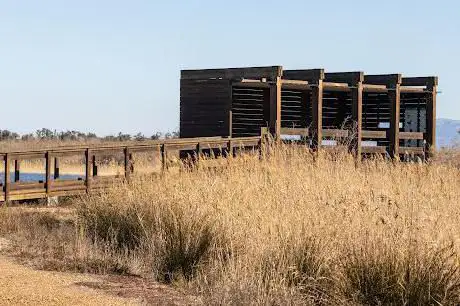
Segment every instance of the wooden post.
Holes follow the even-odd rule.
[[[232,117],[233,118],[232,114],[232,110],[230,110],[229,113],[229,136],[231,139],[232,135],[233,123]]]
[[[93,156],[92,154],[92,174],[93,178],[94,176],[98,176],[98,168],[97,161],[95,153]]]
[[[427,91],[430,92],[429,98],[427,99],[426,110],[426,128],[425,141],[426,139],[425,148],[425,158],[428,159],[433,157],[435,152],[436,146],[436,103],[437,91],[438,79],[433,77],[431,82],[427,86]]]
[[[45,179],[46,185],[45,183],[46,189],[46,193],[49,197],[49,194],[51,190],[51,183],[52,185],[51,178],[51,163],[52,157],[50,153],[51,152],[46,152],[45,157]]]
[[[274,81],[270,87],[270,115],[269,126],[270,132],[276,141],[280,139],[281,125],[281,77],[276,77]]]
[[[161,161],[162,165],[162,173],[164,173],[166,169],[166,149],[165,144],[162,144],[160,148]]]
[[[363,81],[364,77],[363,72],[359,73],[354,81],[351,94],[352,96],[352,111],[353,129],[352,133],[354,133],[351,143],[351,149],[355,156],[359,159],[361,158],[362,126],[362,105],[363,85]]]
[[[5,154],[4,165],[4,192],[5,202],[6,204],[9,200],[10,184],[11,184],[10,179],[10,157],[8,153]]]
[[[199,141],[196,146],[196,150],[195,155],[196,153],[196,160],[195,160],[198,164],[200,157],[200,156],[202,153],[201,147]]]
[[[130,152],[129,155],[129,159],[128,157],[129,163],[130,174],[133,174],[134,172],[134,162],[133,153]]]
[[[87,193],[90,193],[91,185],[91,161],[90,150],[88,147],[85,152],[86,165],[85,176],[86,185],[87,189]]]
[[[21,161],[16,159],[15,162],[14,179],[15,182],[19,182],[20,180],[20,163]]]
[[[312,142],[312,148],[320,148],[322,141],[322,115],[323,93],[323,79],[317,79],[313,85],[312,90],[312,97],[311,101],[312,107],[312,121],[310,131]]]
[[[54,180],[59,179],[60,175],[60,170],[59,159],[60,158],[56,157],[54,159]]]
[[[401,78],[399,78],[399,81],[392,82],[389,89],[388,94],[390,101],[390,118],[389,141],[389,153],[392,158],[399,158],[399,134],[400,126],[399,128],[400,120],[400,82]]]
[[[130,179],[131,170],[130,161],[130,153],[128,147],[125,147],[124,150],[124,166],[125,178],[129,183]]]

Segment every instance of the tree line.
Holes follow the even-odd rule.
[[[21,135],[18,133],[7,130],[0,130],[0,141],[8,141],[21,140],[25,141],[32,140],[49,140],[72,141],[104,140],[105,141],[129,141],[133,140],[137,141],[152,140],[164,138],[165,139],[176,138],[180,137],[178,131],[164,133],[156,132],[149,136],[147,136],[140,132],[133,135],[120,132],[118,134],[99,137],[96,133],[90,132],[86,133],[74,130],[68,131],[60,131],[43,128],[42,129],[36,130],[35,133],[30,133]]]

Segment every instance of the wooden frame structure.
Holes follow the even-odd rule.
[[[436,102],[437,77],[404,77],[400,74],[374,75],[367,75],[362,72],[338,72],[328,73],[321,69],[295,70],[285,70],[280,66],[194,70],[181,70],[180,134],[182,138],[210,136],[235,137],[258,136],[262,127],[267,127],[272,135],[278,139],[284,134],[307,136],[311,146],[316,148],[345,143],[356,155],[376,153],[387,154],[393,157],[400,157],[408,154],[429,158],[435,146]]]

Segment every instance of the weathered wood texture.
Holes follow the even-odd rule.
[[[225,79],[221,80],[191,80],[181,79],[180,102],[180,137],[183,138],[212,136],[229,136],[229,111],[231,111],[231,82]]]

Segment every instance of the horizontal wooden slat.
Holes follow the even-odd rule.
[[[258,67],[238,68],[216,69],[190,70],[181,70],[181,79],[192,80],[200,80],[216,78],[217,79],[221,78],[230,80],[235,79],[259,79],[264,77],[272,79],[282,75],[282,66],[269,66],[267,67]]]
[[[33,182],[12,182],[10,185],[10,190],[26,190],[37,189],[41,189],[45,188],[45,183]]]
[[[400,132],[399,134],[399,138],[401,139],[418,140],[422,140],[424,139],[424,135],[423,132]]]
[[[369,138],[382,139],[386,139],[387,137],[387,132],[385,131],[376,131],[366,130],[362,130],[362,138]]]
[[[412,154],[423,155],[424,153],[425,152],[423,147],[400,147],[399,150],[400,154]]]
[[[336,129],[323,129],[322,131],[323,137],[331,137],[340,138],[344,138],[348,137],[348,130]]]
[[[309,130],[308,128],[288,128],[284,127],[282,128],[281,129],[281,134],[284,135],[293,135],[308,136]]]
[[[386,147],[382,146],[363,146],[362,149],[362,153],[373,154],[377,154],[381,153],[382,154],[386,153]]]
[[[428,86],[432,85],[437,86],[438,84],[438,77],[430,76],[432,77],[406,77],[402,78],[402,85],[405,86]]]

